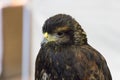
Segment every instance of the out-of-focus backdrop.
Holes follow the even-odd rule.
[[[106,59],[112,75],[113,79],[114,80],[119,80],[120,78],[120,45],[120,1],[118,0],[50,0],[0,0],[0,80],[34,80],[34,74],[35,60],[37,55],[40,48],[40,44],[42,40],[43,37],[42,32],[42,26],[45,20],[51,16],[52,16],[59,13],[63,13],[68,14],[72,16],[79,22],[86,32],[87,34],[89,44],[91,45],[99,51]]]

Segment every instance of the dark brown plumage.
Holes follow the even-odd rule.
[[[45,36],[45,38],[42,43],[41,48],[39,52],[36,60],[35,71],[35,80],[112,80],[111,75],[106,62],[105,58],[97,51],[87,43],[87,40],[86,35],[84,31],[76,20],[71,17],[71,16],[63,14],[58,14],[46,20],[44,25],[43,26],[43,33]]]

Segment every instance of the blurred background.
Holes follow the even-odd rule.
[[[114,80],[119,80],[120,78],[120,45],[120,1],[118,0],[50,0],[0,0],[0,80],[34,80],[35,59],[41,46],[40,45],[41,42],[43,37],[42,32],[42,26],[45,20],[51,16],[52,16],[59,13],[63,13],[68,14],[74,17],[81,25],[86,32],[87,34],[88,39],[88,43],[100,52],[106,59],[112,75],[113,79]]]

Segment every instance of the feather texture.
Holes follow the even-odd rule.
[[[87,43],[87,39],[85,31],[82,29],[80,24],[74,19],[71,16],[63,14],[58,14],[46,20],[44,25],[43,26],[43,34],[47,33],[48,36],[44,40],[42,43],[41,48],[39,52],[36,60],[35,69],[35,80],[112,80],[111,74],[109,70],[108,66],[104,57],[96,50]],[[53,42],[52,40],[54,39],[48,40],[51,38],[55,38]],[[62,33],[62,37],[61,35]]]
[[[34,80],[42,80],[43,76],[46,76],[43,74],[47,74],[47,78],[50,78],[44,80],[112,80],[109,69],[108,68],[105,60],[103,56],[97,51],[90,46],[89,45],[77,46],[72,45],[70,46],[57,45],[51,42],[46,45],[42,46],[42,47],[38,55],[36,62],[36,71],[35,75],[36,79]]]

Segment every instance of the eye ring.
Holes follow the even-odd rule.
[[[59,32],[56,34],[60,37],[62,37],[64,34],[64,32]]]

